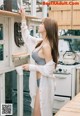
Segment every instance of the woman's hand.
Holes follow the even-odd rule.
[[[29,64],[24,64],[26,65],[22,65],[23,70],[29,71]]]
[[[25,20],[25,9],[24,8],[20,8],[19,11],[20,15],[21,13],[22,20]]]

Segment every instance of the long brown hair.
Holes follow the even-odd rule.
[[[58,50],[58,26],[56,21],[50,18],[44,18],[42,22],[43,22],[46,32],[46,37],[48,38],[51,48],[51,52],[53,60],[56,64],[55,67],[57,66],[58,58],[59,55]],[[38,43],[36,47],[37,47],[43,42],[39,42],[41,43]]]
[[[46,35],[49,41],[51,48],[51,52],[53,60],[56,64],[57,65],[59,53],[58,50],[58,26],[57,22],[53,19],[49,18],[44,18],[43,21],[43,23],[45,27],[46,33],[48,35]]]

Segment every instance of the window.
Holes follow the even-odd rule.
[[[62,29],[62,30],[59,30],[59,33],[58,34],[59,34],[59,38],[61,39],[60,42],[61,43],[61,40],[62,40],[64,48],[62,48],[62,45],[59,45],[60,50],[62,48],[63,50],[66,49],[67,50],[68,47],[70,51],[80,51],[80,30],[67,30],[67,29]],[[66,46],[66,43],[69,47]],[[68,44],[67,43],[68,43]]]
[[[0,40],[3,40],[3,26],[4,25],[0,24]]]
[[[70,39],[63,39],[66,40],[69,44],[71,52],[72,51],[79,51],[80,53],[80,38],[78,39],[79,38],[74,39],[76,38],[72,38]]]
[[[62,52],[69,51],[70,50],[69,43],[68,41],[63,40],[59,40],[59,53]]]
[[[3,51],[4,50],[3,45],[0,45],[0,61],[2,61],[4,59],[3,54],[4,54]]]
[[[40,33],[38,33],[39,23],[34,22],[31,22],[30,26],[29,24],[30,35],[31,35],[37,38],[40,38]]]
[[[29,29],[30,31],[30,35],[37,37],[37,38],[41,36],[40,35],[38,32],[38,26],[34,25],[30,25]]]
[[[1,39],[0,44],[0,60],[1,62],[4,58],[4,51],[3,38],[3,24],[0,24],[0,41]]]
[[[59,36],[80,36],[80,30],[72,30],[68,29],[70,30],[64,29],[59,30],[59,34],[58,32]]]
[[[58,31],[59,39],[59,47],[58,45],[59,51],[59,61],[62,61],[63,59],[63,54],[67,51],[71,51],[75,52],[80,53],[80,30],[72,30],[62,29]]]
[[[9,40],[8,35],[9,37],[8,32],[8,19],[3,17],[4,18],[0,17],[0,67],[8,66],[9,64],[9,54],[8,41]]]

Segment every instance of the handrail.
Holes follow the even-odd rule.
[[[11,11],[0,10],[0,15],[12,16],[21,17],[19,13],[9,12]],[[40,19],[40,18],[33,16],[27,15],[24,17],[31,19]]]

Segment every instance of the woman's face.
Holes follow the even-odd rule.
[[[46,32],[45,28],[43,23],[42,22],[39,26],[38,32],[41,33]]]

